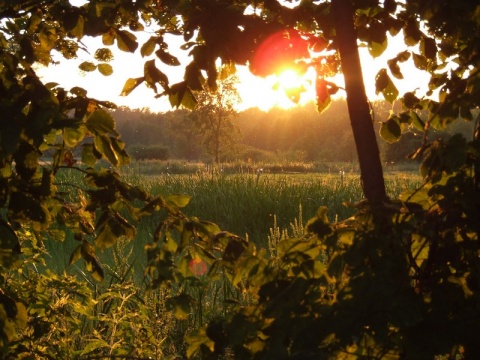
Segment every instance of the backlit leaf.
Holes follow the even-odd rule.
[[[384,52],[388,46],[388,40],[386,37],[385,40],[382,42],[381,43],[373,41],[368,44],[368,49],[371,56],[374,57],[374,58],[379,56],[384,53]]]
[[[114,150],[111,143],[110,137],[109,137],[105,135],[97,135],[94,140],[95,151],[96,150],[97,151],[114,166],[118,166],[119,162],[117,155]]]
[[[94,55],[94,57],[97,61],[104,62],[111,62],[109,61],[113,60],[114,56],[112,52],[109,48],[99,48],[101,49],[97,49]]]
[[[89,72],[90,72],[94,71],[97,67],[96,65],[91,62],[85,61],[80,64],[79,67],[82,71]]]
[[[130,32],[129,32],[125,30],[119,30],[118,29],[116,38],[117,40],[117,45],[120,50],[133,53],[137,48],[138,46],[138,42],[136,40],[136,36]]]
[[[126,96],[130,94],[135,88],[143,82],[145,81],[145,78],[143,77],[139,77],[141,78],[129,78],[125,83],[121,93],[120,96]]]
[[[160,60],[164,63],[168,65],[175,66],[179,66],[180,64],[179,60],[177,58],[166,51],[161,49],[160,49],[155,52],[155,53]]]
[[[143,44],[140,50],[142,57],[149,56],[153,53],[157,44],[158,37],[154,36],[152,36]]]
[[[182,208],[188,205],[191,199],[191,196],[187,195],[179,195],[171,194],[173,195],[168,195],[165,199],[166,204],[172,206],[172,205],[179,208]]]
[[[96,135],[111,134],[118,136],[118,134],[115,128],[115,121],[112,115],[106,111],[102,109],[98,109],[91,114],[86,121],[86,125],[89,131]]]
[[[317,77],[316,82],[316,103],[317,111],[320,113],[324,111],[329,105],[331,103],[331,99],[330,94],[327,88],[327,81],[320,77]]]
[[[386,69],[381,69],[377,74],[375,79],[376,83],[375,82],[376,88],[376,94],[381,92],[386,100],[391,103],[395,101],[399,94],[398,90],[392,81],[387,73]]]
[[[396,122],[396,118],[393,117],[382,123],[380,129],[380,134],[383,139],[390,143],[391,143],[395,142],[399,140],[401,136],[401,128],[397,120]]]
[[[98,65],[98,70],[102,75],[106,76],[110,76],[113,72],[113,68],[110,64],[104,63],[102,63]]]
[[[96,163],[97,159],[93,151],[93,144],[82,144],[82,156],[81,158],[83,163],[89,166],[93,166]]]
[[[422,70],[426,70],[428,66],[428,61],[426,57],[425,56],[414,53],[412,53],[414,64],[418,69]]]

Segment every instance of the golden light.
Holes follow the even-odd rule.
[[[296,88],[303,85],[304,81],[303,76],[293,69],[287,69],[280,73],[278,77],[278,83],[280,88],[284,90],[287,90]]]

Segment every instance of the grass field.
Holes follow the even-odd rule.
[[[360,176],[355,166],[347,166],[343,164],[328,166],[335,171],[321,173],[315,172],[291,171],[277,173],[253,171],[234,173],[231,168],[224,172],[218,171],[208,172],[200,170],[202,165],[188,165],[189,173],[172,174],[168,171],[166,163],[157,164],[150,162],[136,164],[121,171],[126,180],[132,184],[141,186],[153,195],[187,194],[192,197],[190,203],[184,210],[187,215],[214,222],[224,229],[243,237],[247,237],[261,247],[266,247],[268,238],[275,224],[280,231],[292,232],[292,226],[296,220],[304,223],[313,216],[320,206],[327,206],[330,221],[346,219],[355,212],[354,204],[363,199]],[[413,172],[387,171],[385,177],[387,190],[390,197],[395,197],[405,190],[417,187],[421,182],[421,178]],[[151,241],[153,232],[158,223],[158,218],[146,218],[139,223],[137,239],[132,246],[139,263],[144,263],[144,245]],[[55,262],[54,266],[60,271],[67,266],[70,254],[78,243],[68,238],[62,243],[55,242],[48,246]],[[82,179],[71,169],[65,176],[64,183],[81,183]],[[337,168],[346,168],[345,173],[342,177]],[[105,259],[111,259],[112,255],[108,250],[105,255]],[[301,164],[295,164],[294,170],[302,170]],[[308,171],[313,169],[307,165],[303,168]],[[65,185],[66,191],[70,187]],[[293,168],[284,167],[288,170]]]

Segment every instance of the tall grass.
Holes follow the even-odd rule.
[[[258,245],[265,246],[274,218],[280,228],[286,228],[298,216],[298,206],[302,206],[304,219],[310,219],[320,206],[327,206],[329,218],[333,221],[347,218],[355,212],[353,205],[363,198],[360,176],[353,172],[342,177],[338,174],[292,174],[288,175],[259,173],[255,174],[213,174],[202,172],[187,175],[176,175],[164,174],[153,176],[145,176],[128,173],[127,180],[135,184],[140,184],[154,195],[185,194],[192,196],[191,203],[184,209],[187,215],[197,216],[217,223],[220,227],[242,236],[246,235]],[[387,191],[393,198],[403,191],[419,184],[419,179],[408,175],[401,176],[397,175],[386,178]]]

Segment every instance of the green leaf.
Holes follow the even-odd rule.
[[[424,122],[415,111],[411,111],[410,113],[411,123],[416,129],[423,132],[424,130],[425,132],[425,124]]]
[[[115,121],[112,115],[106,111],[102,109],[98,109],[91,114],[88,118],[85,124],[89,131],[95,135],[99,135],[112,134],[116,136],[119,135],[115,129]]]
[[[85,263],[85,267],[87,271],[91,274],[94,279],[95,280],[100,282],[104,280],[104,271],[102,266],[98,258],[95,253],[94,246],[87,241],[83,240],[82,242],[81,253]]]
[[[72,265],[77,261],[82,258],[82,245],[80,244],[74,251],[71,255],[69,261],[69,265]]]
[[[95,70],[96,70],[97,66],[91,62],[85,61],[78,66],[82,71],[89,72],[91,72]]]
[[[102,63],[97,66],[98,70],[102,75],[106,76],[110,76],[113,72],[113,68],[110,64],[104,63]]]
[[[82,163],[83,163],[89,166],[93,166],[96,163],[97,159],[94,153],[93,148],[93,144],[82,144]]]
[[[94,149],[110,162],[112,165],[117,166],[119,165],[119,160],[112,146],[111,140],[109,136],[103,135],[96,135],[94,141]]]
[[[172,311],[174,316],[179,320],[186,320],[191,312],[192,311],[191,307],[193,303],[193,298],[186,294],[180,294],[180,295],[168,298],[166,302],[166,306],[169,311]]]
[[[399,94],[398,90],[392,81],[387,73],[386,69],[381,69],[376,76],[376,94],[381,92],[386,100],[391,103],[395,101]]]
[[[190,359],[194,358],[194,355],[198,353],[204,347],[208,348],[213,354],[215,347],[215,343],[207,336],[206,329],[202,327],[194,330],[186,336],[186,340],[188,344],[187,352],[187,358]]]
[[[115,153],[118,160],[118,165],[120,166],[129,164],[131,160],[130,156],[128,154],[125,149],[125,143],[122,141],[118,139],[114,138],[110,138],[112,148]]]
[[[178,66],[181,65],[178,59],[177,58],[166,51],[162,49],[160,49],[155,52],[155,53],[160,60],[164,63],[168,65],[174,66]]]
[[[81,125],[81,126],[75,128],[73,127],[68,127],[64,128],[63,135],[63,139],[65,143],[66,146],[72,148],[76,146],[77,144],[83,140],[86,134],[86,130],[85,126]]]
[[[138,46],[138,42],[136,40],[136,36],[130,32],[125,30],[119,30],[118,29],[116,38],[117,40],[117,45],[119,49],[123,51],[128,52],[134,53]]]
[[[375,41],[372,41],[368,43],[368,49],[371,56],[375,58],[378,57],[383,54],[386,49],[388,46],[388,38],[384,38],[386,39],[384,41],[380,43]]]
[[[190,110],[194,110],[197,105],[197,101],[191,90],[187,86],[186,82],[182,82],[173,85],[168,92],[170,104],[174,107],[178,107],[182,106]]]
[[[394,117],[393,117],[382,123],[380,129],[380,134],[383,139],[390,143],[391,143],[395,142],[399,140],[401,136],[401,128],[398,122],[398,118]]]
[[[136,87],[145,81],[145,78],[143,77],[139,77],[141,78],[129,78],[125,83],[121,93],[120,96],[126,96],[130,94]]]
[[[97,232],[98,234],[95,240],[95,244],[101,249],[105,249],[110,247],[116,243],[122,237],[132,240],[136,237],[136,228],[132,225],[118,213],[113,211],[105,211],[99,219],[97,225]]]
[[[191,196],[187,195],[178,195],[172,194],[174,195],[168,195],[165,199],[165,203],[169,206],[173,206],[178,208],[182,208],[188,205],[191,199]]]
[[[142,57],[149,56],[153,53],[157,44],[158,38],[157,36],[152,36],[143,44],[140,50]]]
[[[84,347],[80,354],[80,356],[86,355],[90,353],[95,350],[103,348],[110,348],[110,345],[104,340],[100,338],[96,338],[98,339],[87,339],[88,344]]]

